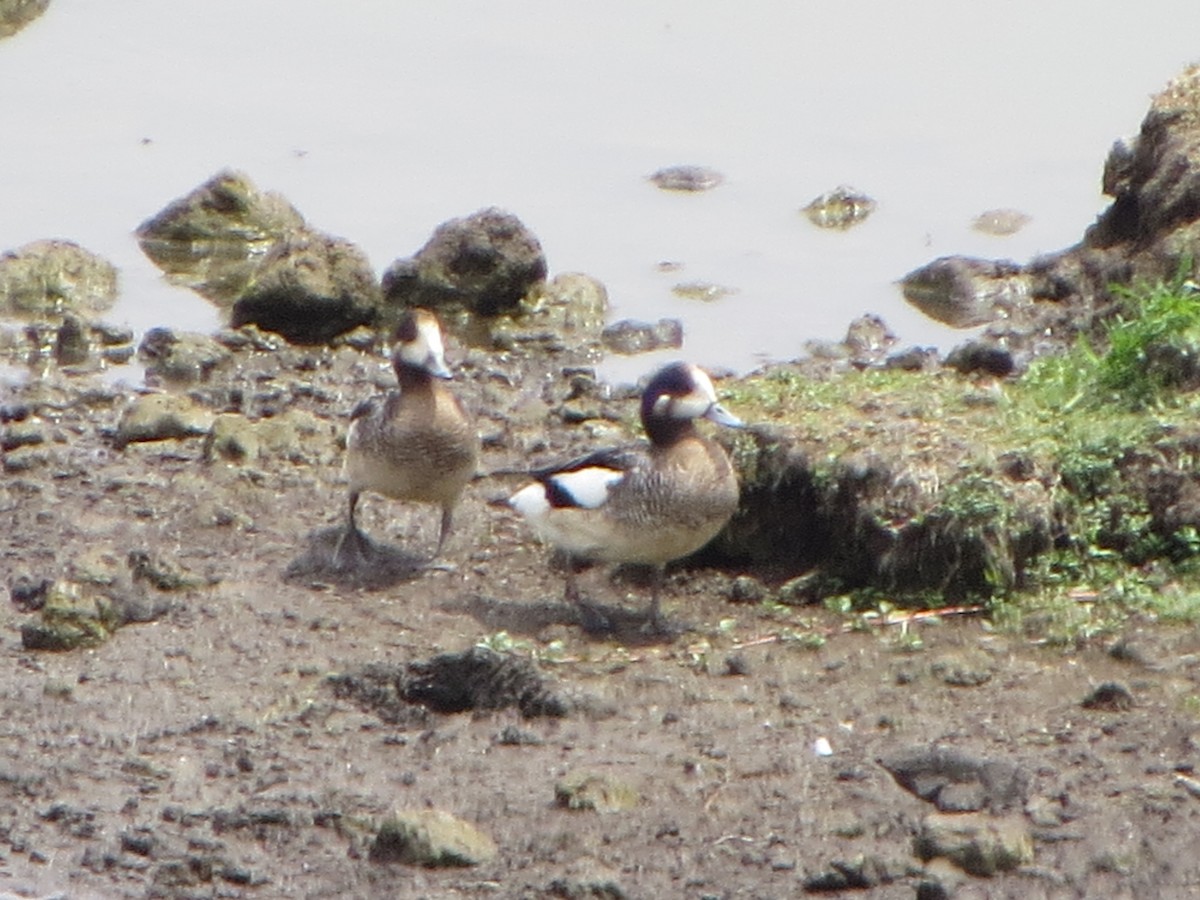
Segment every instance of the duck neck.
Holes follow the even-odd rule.
[[[394,365],[395,374],[402,392],[430,391],[434,378],[425,369],[402,362],[396,361]]]
[[[643,426],[651,442],[655,447],[663,449],[670,448],[686,438],[693,436],[698,433],[692,420],[688,419],[678,419],[663,417],[648,417],[643,420]]]

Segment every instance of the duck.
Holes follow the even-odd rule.
[[[441,326],[433,313],[424,309],[407,309],[396,328],[391,361],[400,390],[366,399],[353,410],[347,436],[344,469],[348,482],[348,504],[345,527],[334,550],[334,566],[345,564],[349,552],[361,559],[371,544],[356,522],[356,512],[361,495],[367,490],[395,500],[429,503],[441,508],[441,522],[433,560],[439,559],[452,526],[453,513],[465,489],[476,473],[481,443],[473,420],[447,383],[453,377],[446,364]]]
[[[656,630],[664,630],[660,599],[666,564],[697,551],[715,537],[735,513],[740,499],[737,475],[726,451],[696,427],[696,420],[703,418],[722,426],[740,428],[744,423],[719,403],[711,378],[699,366],[686,362],[674,362],[656,372],[640,395],[640,417],[647,441],[634,446],[598,450],[561,465],[531,472],[532,481],[508,498],[508,504],[525,518],[537,536],[567,556],[565,597],[569,603],[582,606],[575,575],[576,563],[629,563],[650,566],[653,571],[647,625]]]

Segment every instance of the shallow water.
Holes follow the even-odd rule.
[[[607,284],[615,318],[683,318],[686,356],[708,365],[740,369],[800,354],[808,338],[842,338],[848,321],[865,312],[881,313],[904,342],[950,347],[964,337],[905,306],[895,281],[936,256],[959,253],[1025,259],[1072,244],[1105,205],[1098,182],[1112,140],[1136,132],[1150,97],[1199,53],[1200,5],[1193,0],[1155,0],[1140,4],[1024,0],[982,5],[925,0],[896,4],[860,2],[617,2],[589,8],[552,2],[385,3],[360,0],[334,5],[313,0],[54,0],[47,15],[0,46],[0,84],[25,86],[4,98],[0,250],[45,237],[71,238],[121,267],[123,297],[109,319],[141,329],[160,324],[209,331],[218,325],[215,309],[191,292],[166,285],[131,236],[136,225],[225,166],[244,170],[261,188],[282,192],[316,227],[358,242],[378,270],[418,249],[439,222],[496,204],[517,214],[542,240],[552,272],[585,271]],[[864,224],[845,232],[821,231],[798,211],[814,197],[845,182],[873,196],[880,206]],[[644,176],[679,162],[715,167],[726,183],[703,194],[662,193]],[[996,206],[1020,209],[1033,220],[1016,235],[996,238],[970,230],[974,216]],[[682,281],[711,281],[737,290],[715,304],[677,298],[670,287]],[[635,376],[656,360],[642,356],[605,364],[613,377]]]

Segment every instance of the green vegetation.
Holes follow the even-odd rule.
[[[988,603],[996,623],[1055,641],[1075,640],[1114,630],[1132,613],[1169,621],[1200,623],[1200,532],[1186,512],[1191,494],[1200,506],[1200,287],[1181,276],[1170,283],[1120,289],[1121,307],[1094,344],[1082,340],[1063,355],[1038,359],[1022,379],[1006,382],[972,381],[950,372],[931,374],[872,370],[821,380],[798,368],[779,367],[730,387],[726,400],[743,418],[785,428],[806,452],[814,480],[837,479],[838,472],[882,458],[885,464],[901,458],[904,469],[868,508],[884,528],[926,523],[935,540],[950,526],[959,545],[980,548],[987,589],[974,599]],[[934,588],[912,597],[871,588],[851,592],[840,601],[859,614],[885,605],[939,607],[948,601]],[[754,447],[735,445],[740,464],[754,455]],[[1040,545],[1028,552],[1033,535]]]

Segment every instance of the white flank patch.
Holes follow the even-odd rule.
[[[545,492],[545,487],[541,483],[535,482],[521,489],[509,498],[508,504],[528,519],[534,521],[542,519],[551,508]]]
[[[592,509],[598,508],[607,501],[610,488],[624,477],[624,471],[601,467],[588,467],[551,476],[551,480],[573,498],[577,506]]]

